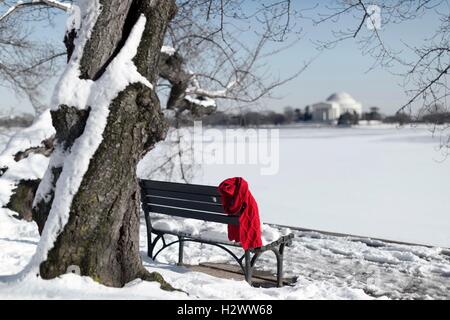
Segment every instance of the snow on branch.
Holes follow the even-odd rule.
[[[16,11],[27,7],[38,6],[45,6],[61,10],[68,12],[72,9],[72,4],[60,1],[54,0],[33,0],[26,2],[18,1],[13,5],[1,16],[0,17],[0,21],[4,20],[5,19],[9,16]]]
[[[228,93],[235,87],[239,84],[240,81],[238,80],[231,81],[226,85],[224,89],[218,90],[209,90],[202,88],[198,80],[194,75],[192,79],[193,86],[189,87],[186,91],[187,94],[193,94],[205,97],[212,99],[217,99],[222,98],[224,99],[228,97]]]

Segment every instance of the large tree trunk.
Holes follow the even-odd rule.
[[[53,278],[65,273],[69,266],[79,266],[82,275],[88,276],[105,285],[120,287],[132,280],[138,278],[163,281],[156,274],[150,274],[143,268],[139,252],[139,222],[140,203],[136,173],[136,167],[140,159],[160,140],[164,138],[167,129],[156,94],[144,84],[135,83],[127,86],[110,104],[106,128],[103,133],[103,139],[89,163],[88,171],[83,175],[82,182],[71,203],[69,218],[53,247],[48,253],[47,258],[40,266],[40,274],[44,279]],[[99,79],[110,63],[119,52],[140,15],[146,15],[146,25],[137,53],[133,61],[141,75],[154,84],[158,74],[158,63],[160,51],[168,22],[174,16],[176,8],[174,0],[101,0],[102,10],[92,31],[92,35],[84,48],[80,66],[81,78],[95,80]],[[61,106],[52,113],[53,124],[57,132],[56,137],[58,145],[69,153],[74,143],[83,133],[90,110],[81,110],[68,106]],[[56,194],[51,190],[46,199],[38,202],[33,214],[44,222],[55,200]],[[55,185],[64,167],[64,163],[61,167],[48,167],[53,173],[53,185]]]

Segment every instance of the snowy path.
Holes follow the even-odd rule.
[[[335,237],[312,232],[295,231],[296,237],[292,247],[288,247],[285,259],[286,275],[298,276],[298,282],[292,287],[261,289],[249,287],[244,281],[220,279],[173,265],[177,259],[177,250],[176,246],[163,252],[156,263],[145,257],[146,248],[145,227],[142,223],[141,248],[144,264],[150,271],[160,272],[171,284],[189,293],[189,297],[179,293],[167,293],[160,290],[153,284],[137,281],[122,289],[105,288],[90,279],[67,275],[55,280],[28,279],[22,283],[6,283],[4,276],[17,273],[27,264],[36,247],[38,235],[33,224],[22,222],[10,217],[7,210],[0,209],[0,298],[18,298],[113,299],[168,299],[191,298],[214,299],[369,299],[373,298],[410,299],[450,299],[450,251],[446,249],[391,244],[365,239]],[[202,262],[225,262],[230,261],[219,248],[191,243],[186,243],[185,262],[191,264]],[[262,256],[258,264],[258,268],[274,271],[275,260],[271,253]],[[190,226],[200,232],[219,232],[220,226],[192,224]]]
[[[364,238],[331,236],[315,232],[293,231],[295,236],[292,247],[286,249],[284,269],[285,275],[298,277],[298,282],[294,288],[298,296],[308,297],[308,290],[314,291],[313,298],[320,286],[328,287],[325,297],[334,294],[341,289],[361,290],[369,297],[377,298],[384,297],[395,299],[450,299],[450,250],[446,249],[386,243],[381,241]],[[185,252],[185,262],[193,265],[203,262],[225,262],[235,263],[232,259],[228,259],[221,250],[214,247],[187,242]],[[257,265],[259,269],[276,272],[276,261],[274,255],[267,253],[262,256]],[[176,246],[163,251],[158,260],[167,263],[175,264],[178,258]],[[210,230],[216,232],[221,228],[224,236],[226,231],[222,226],[209,224],[204,230],[198,228],[198,232],[202,234]],[[184,282],[175,276],[174,281],[175,286],[181,282],[183,288]],[[145,237],[142,238],[141,246],[145,252]],[[214,298],[223,298],[221,295]],[[143,236],[145,231],[141,229]]]

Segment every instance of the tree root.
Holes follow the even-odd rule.
[[[164,279],[162,275],[156,272],[150,272],[143,267],[138,276],[138,278],[139,278],[145,281],[156,282],[157,282],[161,285],[161,289],[165,291],[174,292],[182,292],[188,294],[188,293],[180,289],[175,288]]]

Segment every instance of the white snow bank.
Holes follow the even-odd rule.
[[[66,33],[71,31],[73,30],[78,31],[81,27],[81,12],[80,7],[76,5],[72,5],[70,9],[68,9],[68,13],[70,14],[66,22]]]
[[[19,152],[32,148],[41,146],[43,141],[52,137],[55,133],[51,120],[50,110],[47,110],[39,116],[30,127],[18,131],[11,137],[0,155],[0,168],[7,168],[5,174],[0,177],[0,207],[7,205],[14,189],[20,180],[24,180],[41,179],[45,172],[48,166],[48,158],[39,154],[33,154],[17,162],[14,160],[14,156]]]
[[[145,282],[138,279],[120,289],[107,287],[99,284],[87,277],[82,277],[72,274],[67,274],[52,280],[44,280],[30,273],[20,278],[14,275],[26,266],[35,252],[39,238],[36,225],[15,219],[12,211],[5,209],[0,209],[0,299],[120,299],[190,299],[185,294],[178,292],[171,293],[161,290],[159,284],[155,282]]]
[[[147,300],[153,300],[162,299],[166,300],[183,299],[190,299],[186,294],[179,292],[170,292],[162,290],[157,282],[146,282],[139,279],[128,284],[123,288],[112,288],[101,285],[88,277],[82,277],[72,274],[67,274],[49,281],[29,275],[24,281],[8,283],[0,283],[0,297],[5,300],[10,299],[61,299],[68,300],[72,299],[76,300],[83,299],[87,300],[94,299],[107,299],[112,300],[116,299]]]
[[[40,154],[33,154],[18,162],[11,165],[4,175],[0,179],[0,207],[6,206],[9,202],[12,195],[13,191],[16,187],[19,181],[24,180],[30,180],[41,179],[45,172],[48,166],[48,158]]]
[[[1,208],[0,211],[0,275],[10,275],[20,272],[30,260],[31,256],[35,253],[37,244],[39,240],[39,236],[36,224],[18,220],[14,218],[15,212],[10,210]]]
[[[17,153],[34,147],[39,147],[43,141],[49,138],[55,134],[55,130],[52,125],[50,110],[46,110],[37,118],[31,126],[16,132],[7,143],[0,155],[0,167],[6,166],[9,167],[15,163],[14,158]]]
[[[33,223],[29,223],[13,218],[15,212],[4,208],[0,208],[0,238],[5,239],[27,240],[31,240],[36,241],[39,237],[37,226]]]
[[[174,55],[176,51],[177,50],[170,46],[162,46],[161,51],[163,53],[165,53],[171,56],[173,56]]]

